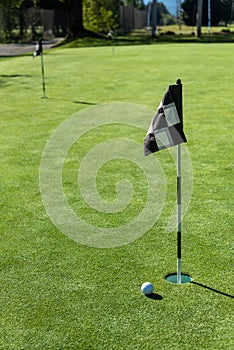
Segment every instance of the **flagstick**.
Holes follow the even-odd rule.
[[[160,143],[160,139],[158,136],[163,128],[158,126],[162,118],[168,119],[165,110],[167,108],[172,108],[174,114],[175,112],[176,120],[175,129],[173,129],[174,133],[171,137],[173,141],[171,144],[171,147],[177,145],[177,273],[168,274],[165,278],[168,282],[180,284],[188,283],[192,281],[192,278],[186,274],[182,274],[181,269],[181,245],[182,235],[181,231],[182,213],[182,201],[181,160],[181,143],[186,142],[186,137],[183,131],[183,112],[182,89],[182,84],[180,79],[177,79],[176,84],[169,86],[169,89],[165,95],[151,124],[148,132],[146,137],[144,141],[145,147],[145,155],[158,151],[162,148],[159,147],[158,140]],[[168,126],[168,132],[170,135],[170,130]],[[154,143],[152,140],[152,136],[154,136]],[[167,106],[172,105],[169,107]]]
[[[177,147],[177,283],[181,285],[181,145],[180,143]]]
[[[47,98],[46,93],[45,83],[44,68],[43,53],[42,51],[40,55],[41,57],[41,63],[42,79],[42,83],[43,93],[43,97],[41,98]]]
[[[189,275],[182,274],[181,269],[182,269],[181,264],[181,250],[182,243],[181,245],[182,235],[181,229],[182,215],[182,184],[181,179],[182,175],[181,164],[182,160],[181,151],[181,144],[178,144],[177,147],[177,274],[170,274],[165,278],[168,282],[180,284],[187,283],[193,281]],[[180,79],[178,79],[175,85],[170,85],[169,88],[173,96],[181,123],[181,124],[183,130],[183,112],[182,89],[182,84]]]
[[[181,144],[178,144],[177,147],[177,284],[181,284],[181,240],[182,236],[181,231],[181,181]],[[180,79],[177,79],[176,84],[173,91],[176,105],[181,122],[182,128],[183,126],[183,112],[182,91],[182,84]]]

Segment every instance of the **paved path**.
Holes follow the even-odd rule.
[[[0,44],[0,56],[15,56],[30,52],[33,54],[33,53],[35,49],[35,41],[34,43],[32,42],[33,43],[21,44]],[[63,40],[63,38],[55,38],[55,39],[48,41],[43,41],[43,49],[45,50],[50,48],[54,46]]]

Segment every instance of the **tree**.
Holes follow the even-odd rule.
[[[164,3],[160,2],[158,3],[157,4],[157,23],[160,25],[168,25],[175,24],[175,17],[172,16],[174,15],[171,15]]]
[[[231,11],[231,16],[230,20],[233,21],[234,17],[234,0],[232,0]]]
[[[157,28],[157,0],[153,0],[152,7],[152,37],[155,37],[156,36]]]
[[[234,1],[232,0],[222,0],[221,13],[221,21],[222,19],[225,23],[226,26],[230,20],[231,22],[232,20],[232,10],[234,5]]]
[[[19,8],[20,8],[23,2],[23,0],[0,0],[0,7],[2,11],[2,24],[1,22],[2,27],[7,39],[11,39],[12,33],[15,26],[15,17],[16,19],[15,10]],[[22,28],[20,28],[20,32],[22,33]]]
[[[152,6],[151,9],[152,30],[152,37],[155,37],[156,35],[157,29],[157,25],[167,25],[176,23],[174,18],[170,13],[164,4],[165,3],[159,2],[156,1],[158,0],[153,0]]]
[[[214,26],[218,25],[221,21],[225,23],[226,25],[231,19],[231,14],[232,0],[212,0],[211,3],[211,24]],[[207,25],[208,11],[208,0],[202,0],[204,1],[203,12],[203,25]]]
[[[226,23],[231,20],[231,14],[232,0],[212,0],[211,3],[211,25],[213,26],[217,26],[220,21],[224,21]],[[198,1],[196,0],[185,0],[181,5],[183,12],[182,16],[184,21],[186,25],[193,26],[197,25],[196,24],[196,14],[198,9],[197,4],[198,6]],[[208,20],[208,0],[203,0],[202,15],[202,24],[203,26],[207,26]]]
[[[203,3],[203,0],[198,0],[197,8],[197,12],[196,21],[197,21],[196,26],[196,36],[199,38],[201,35],[202,17]]]
[[[107,33],[112,29],[112,30],[118,27],[119,11],[119,5],[117,1],[107,0],[84,0],[84,21],[85,27],[90,30],[98,32]]]
[[[82,37],[86,35],[86,33],[85,29],[83,25],[83,0],[60,0],[64,5],[66,13],[67,23],[67,37],[69,38]]]
[[[70,38],[80,37],[84,36],[88,33],[87,32],[84,27],[83,22],[83,0],[33,0],[34,4],[35,3],[41,8],[53,9],[62,7],[64,10],[66,15],[67,33],[67,37]]]
[[[60,0],[64,5],[66,11],[67,19],[67,37],[71,38],[87,36],[98,36],[93,31],[106,31],[115,26],[117,22],[119,3],[119,1],[113,0]],[[84,22],[87,24],[87,28],[84,27]],[[87,22],[91,21],[91,25]],[[84,17],[83,14],[83,9],[84,11]]]
[[[5,7],[12,8],[19,7],[24,0],[0,0],[0,6],[1,8]]]

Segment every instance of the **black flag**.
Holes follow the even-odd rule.
[[[42,43],[42,39],[39,39],[35,47],[35,50],[33,54],[33,57],[40,56],[40,55],[43,51]]]
[[[157,151],[174,146],[187,141],[185,135],[183,131],[183,126],[182,121],[179,116],[173,96],[173,95],[169,89],[165,94],[157,110],[156,114],[151,123],[144,141],[144,152],[146,156]]]

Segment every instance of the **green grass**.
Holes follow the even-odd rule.
[[[96,38],[88,37],[84,38],[80,38],[70,41],[64,41],[59,45],[65,48],[72,48],[91,47],[110,46],[110,47],[134,45],[151,45],[163,43],[234,43],[234,32],[226,33],[213,33],[209,34],[205,32],[200,38],[196,37],[193,30],[190,32],[185,31],[180,33],[178,29],[176,29],[173,35],[164,29],[159,28],[161,32],[153,39],[150,32],[145,31],[136,31],[124,36],[116,36],[113,42],[109,39],[104,37]]]
[[[44,59],[48,99],[41,99],[40,57],[34,60],[29,56],[10,58],[0,58],[1,109],[0,113],[1,129],[1,181],[1,220],[0,225],[1,239],[0,274],[1,278],[0,333],[0,349],[6,350],[33,349],[157,349],[162,350],[176,349],[211,350],[230,349],[234,347],[233,330],[233,270],[233,118],[234,110],[232,101],[234,85],[231,75],[233,63],[233,44],[173,44],[165,45],[116,47],[114,55],[110,47],[74,49],[59,48],[46,52]],[[52,223],[46,213],[41,200],[39,185],[39,170],[43,150],[50,136],[59,124],[75,113],[102,103],[124,102],[142,105],[155,110],[167,86],[175,82],[178,77],[182,79],[184,90],[184,126],[193,167],[193,196],[187,213],[183,221],[183,271],[190,274],[195,282],[204,285],[190,284],[179,286],[167,283],[163,276],[176,270],[176,232],[167,233],[165,228],[174,205],[176,189],[175,178],[175,167],[166,150],[155,155],[164,171],[167,183],[167,202],[160,218],[144,236],[130,244],[110,249],[98,249],[79,244],[62,234]],[[133,201],[120,216],[95,212],[82,201],[77,184],[77,170],[86,152],[100,142],[118,137],[129,137],[142,144],[151,116],[146,116],[145,131],[127,126],[121,128],[105,126],[84,135],[81,142],[74,144],[64,164],[63,180],[64,190],[70,204],[79,216],[93,224],[115,226],[134,218],[138,209],[144,206],[146,182],[140,169],[126,161],[117,160],[106,164],[97,175],[97,186],[105,200],[114,200],[115,181],[127,177],[132,183],[135,190]],[[141,294],[140,287],[146,279],[154,283],[156,293],[162,296],[161,300],[148,299]]]
[[[177,25],[171,25],[167,26],[157,26],[157,34],[155,38],[152,38],[151,29],[134,30],[126,35],[122,36],[120,35],[116,35],[113,43],[107,36],[79,38],[75,40],[66,40],[59,44],[67,48],[82,47],[92,47],[109,46],[113,45],[115,46],[138,45],[152,45],[160,43],[223,43],[227,42],[232,43],[234,42],[234,29],[233,25],[212,27],[209,32],[207,27],[202,27],[202,36],[199,38],[196,37],[196,27],[181,25],[181,28]]]

